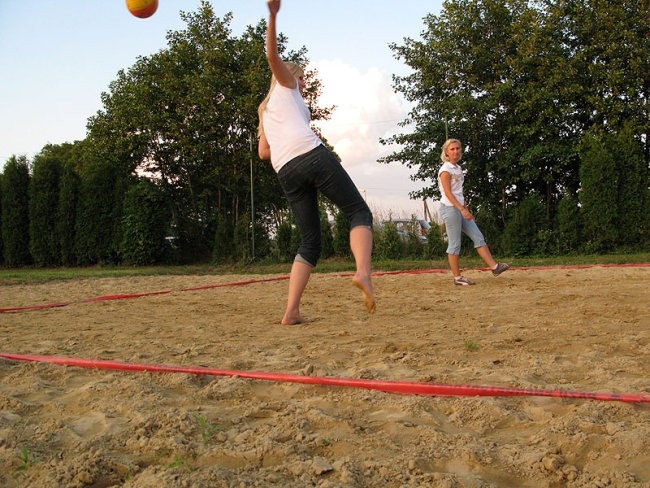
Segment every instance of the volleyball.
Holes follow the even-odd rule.
[[[156,11],[158,7],[158,0],[126,0],[126,4],[127,8],[131,14],[137,17],[142,18],[147,18],[153,15]]]

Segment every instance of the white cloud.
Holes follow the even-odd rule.
[[[423,183],[410,181],[411,170],[400,164],[381,164],[376,161],[396,149],[379,144],[380,138],[385,138],[402,130],[397,124],[405,118],[408,110],[407,103],[392,90],[390,75],[376,68],[363,71],[340,60],[321,60],[312,64],[322,82],[323,91],[320,100],[322,106],[336,106],[330,120],[317,122],[324,136],[342,159],[342,163],[362,192],[372,210],[382,218],[390,214],[394,217],[409,217],[413,214],[423,216],[423,202],[410,200],[407,193],[423,188]]]
[[[379,156],[382,149],[378,139],[393,131],[397,123],[405,116],[405,109],[401,101],[391,88],[389,76],[374,67],[364,72],[355,67],[338,60],[325,60],[313,63],[323,84],[323,90],[320,100],[322,106],[336,106],[331,120],[318,122],[324,135],[333,146],[347,167],[361,165],[374,164]]]

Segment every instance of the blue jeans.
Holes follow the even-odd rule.
[[[341,164],[323,144],[314,149],[291,160],[278,171],[278,179],[292,209],[302,241],[295,259],[313,266],[317,264],[321,251],[320,215],[317,197],[319,191],[336,205],[349,219],[351,228],[362,226],[372,228],[373,220],[372,213],[353,182]]]
[[[447,206],[443,204],[440,207],[440,213],[445,223],[448,240],[447,254],[459,255],[461,248],[461,232],[464,232],[474,243],[475,248],[481,247],[486,245],[485,239],[474,220],[467,220],[463,218],[461,213],[455,206]]]

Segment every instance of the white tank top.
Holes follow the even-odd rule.
[[[453,206],[451,202],[445,194],[440,177],[441,172],[446,172],[450,173],[451,179],[451,192],[461,205],[464,205],[463,185],[464,179],[463,169],[457,164],[453,164],[449,162],[444,162],[438,172],[438,183],[441,194],[441,202],[447,206]]]
[[[273,89],[263,115],[263,129],[271,150],[271,162],[276,173],[288,162],[294,158],[310,151],[322,143],[320,139],[313,131],[310,126],[311,114],[297,86],[293,89],[284,87],[278,83]]]

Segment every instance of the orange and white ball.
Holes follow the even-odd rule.
[[[137,17],[142,18],[147,18],[153,15],[156,11],[158,7],[158,0],[126,0],[126,4],[127,8],[131,14]]]

